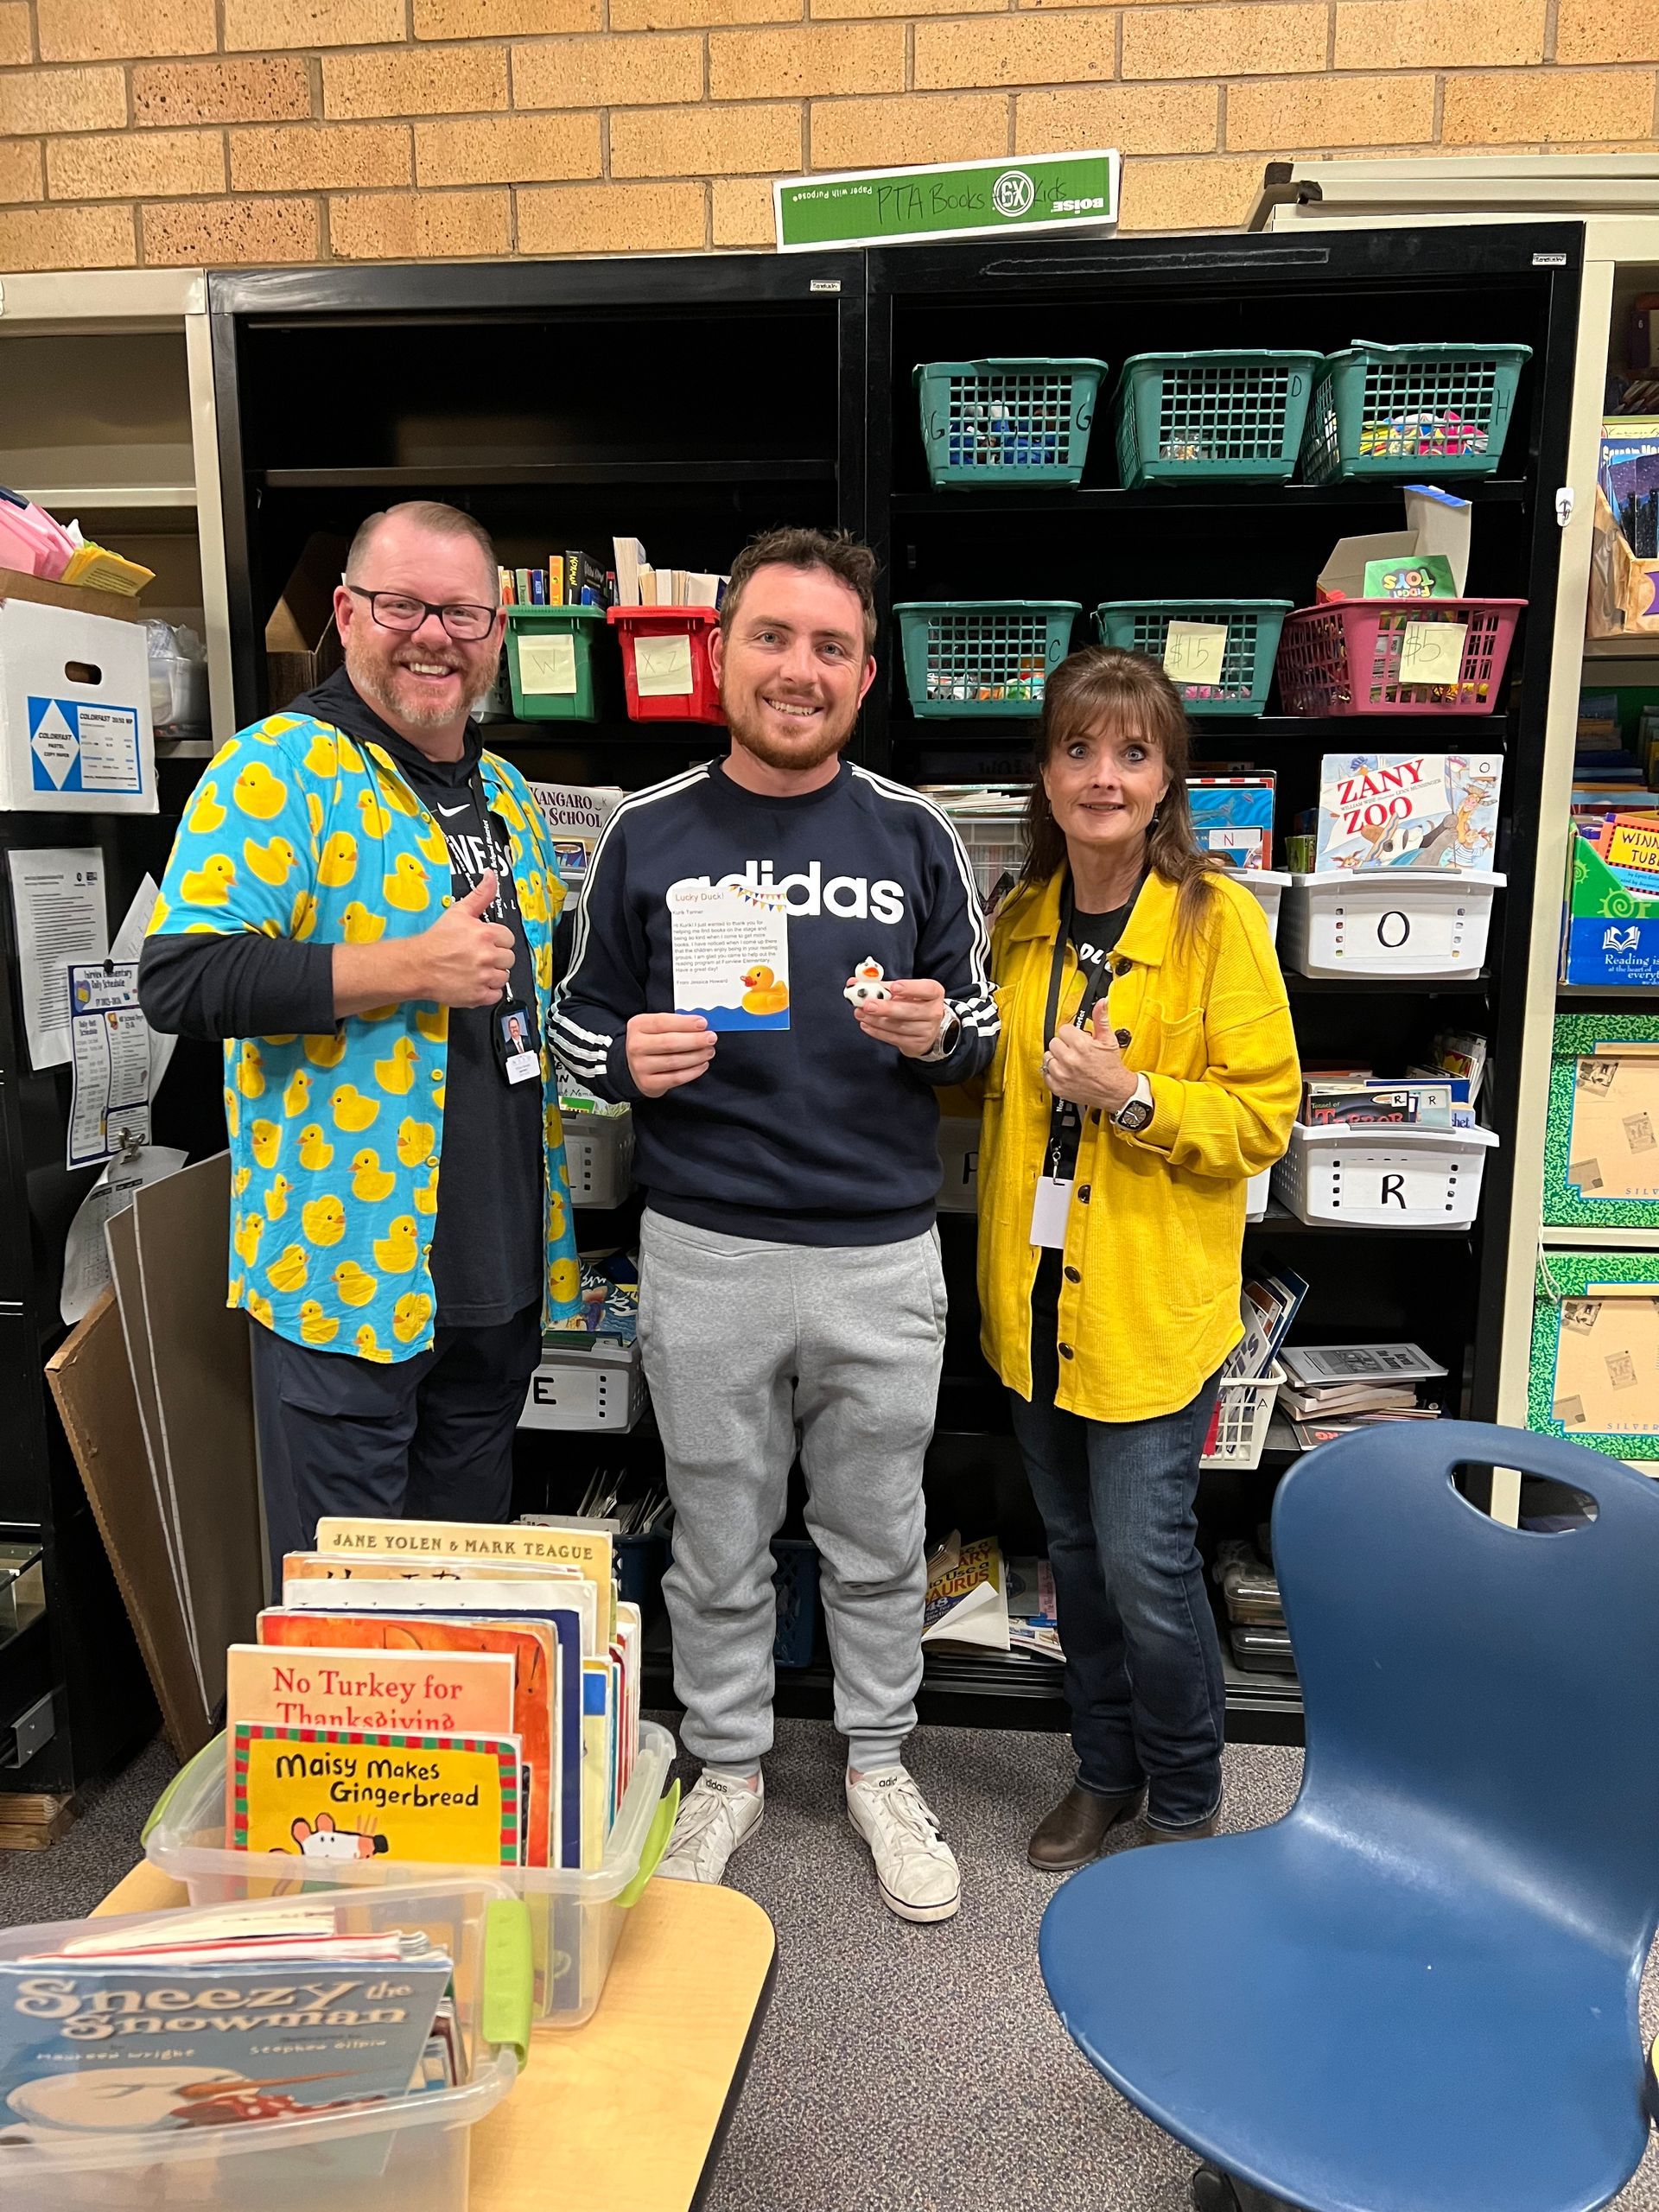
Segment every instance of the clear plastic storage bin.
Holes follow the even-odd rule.
[[[626,1913],[662,1855],[678,1802],[677,1786],[664,1798],[676,1746],[665,1729],[645,1721],[634,1770],[599,1867],[593,1869],[491,1868],[488,1881],[523,1900],[529,1911],[536,2018],[555,2027],[575,2027],[592,2016],[601,1994]],[[302,1874],[271,1871],[268,1859],[226,1847],[224,1829],[226,1742],[221,1736],[204,1748],[175,1777],[151,1815],[144,1838],[147,1858],[188,1891],[192,1905],[221,1904],[337,1887],[361,1891],[366,1907],[387,1912],[380,1893],[400,1885],[480,1884],[480,1870],[387,1859],[305,1860]],[[420,2196],[388,2201],[385,2212],[451,2212],[451,2199]],[[464,2186],[452,2212],[464,2212]]]
[[[1492,872],[1400,868],[1370,873],[1297,874],[1286,895],[1279,948],[1282,966],[1312,976],[1442,977],[1478,975],[1485,958],[1495,892],[1506,878]]]
[[[467,2212],[470,2132],[512,2089],[528,2049],[531,2014],[529,1935],[523,1903],[475,1868],[453,1881],[412,1881],[405,1866],[401,1887],[389,1878],[347,1900],[349,1933],[421,1927],[449,1954],[467,2073],[458,2085],[350,2109],[222,2126],[181,2125],[175,2130],[38,2130],[8,2125],[0,2154],[0,2199],[8,2212]],[[153,1912],[0,1931],[0,1958],[16,1959],[86,1936],[153,1923],[162,1916]],[[194,1916],[183,1910],[165,1916],[178,1941],[188,1940]],[[313,1910],[319,1862],[308,1862],[308,1894],[297,1909]],[[222,1759],[211,1777],[214,1798],[222,1797]],[[265,1876],[256,1892],[268,1896],[276,1885]]]
[[[1272,1193],[1302,1221],[1347,1227],[1468,1228],[1477,1217],[1485,1154],[1499,1142],[1495,1132],[1481,1128],[1444,1130],[1403,1125],[1339,1123],[1319,1127],[1294,1124],[1287,1153],[1272,1172]]]

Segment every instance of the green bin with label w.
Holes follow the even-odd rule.
[[[605,634],[606,610],[594,606],[511,606],[507,610],[506,650],[514,718],[519,721],[558,720],[592,721],[601,719],[598,700],[602,687],[595,658]]]

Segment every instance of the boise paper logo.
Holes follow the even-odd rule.
[[[1014,219],[1024,215],[1033,206],[1036,194],[1030,176],[1022,171],[1012,170],[1003,174],[996,180],[992,191],[993,205],[998,213],[1006,219]]]

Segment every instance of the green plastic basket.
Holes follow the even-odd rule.
[[[1431,469],[1435,478],[1492,475],[1499,466],[1522,366],[1532,354],[1527,345],[1424,343],[1394,346],[1359,342],[1327,358],[1312,397],[1300,456],[1303,476],[1313,484],[1367,477],[1413,479]]]
[[[574,606],[517,606],[508,608],[506,643],[513,715],[519,721],[551,720],[594,721],[599,719],[594,645],[607,620],[604,607]]]
[[[920,364],[912,372],[918,397],[920,426],[931,483],[936,487],[984,487],[996,486],[1077,485],[1083,473],[1098,390],[1108,364],[1091,358],[1030,357]]]
[[[1264,712],[1284,618],[1294,606],[1291,600],[1140,600],[1103,603],[1096,609],[1096,628],[1102,644],[1145,655],[1164,664],[1190,715],[1257,716]],[[1184,682],[1179,667],[1167,664],[1168,632],[1172,622],[1226,627],[1218,678]]]
[[[1287,481],[1294,472],[1303,435],[1308,402],[1324,357],[1316,352],[1240,348],[1140,354],[1125,362],[1115,397],[1117,454],[1122,484],[1133,489],[1148,483],[1222,479],[1237,481]]]
[[[923,718],[1031,716],[1040,713],[1046,677],[1068,653],[1073,624],[1082,610],[1077,602],[977,600],[906,603],[896,606],[907,691],[914,715]]]

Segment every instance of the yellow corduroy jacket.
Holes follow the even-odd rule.
[[[1144,1132],[1128,1135],[1094,1111],[1085,1115],[1064,1251],[1059,1306],[1059,1407],[1091,1420],[1124,1421],[1166,1415],[1187,1404],[1240,1338],[1241,1249],[1247,1179],[1282,1156],[1300,1099],[1300,1070],[1285,988],[1262,912],[1249,889],[1217,873],[1201,915],[1190,929],[1177,927],[1177,887],[1154,874],[1143,884],[1110,963],[1112,978],[1098,1020],[1127,1034],[1125,1066],[1148,1076],[1155,1115]],[[1031,1395],[1031,1296],[1039,1255],[1029,1240],[1033,1203],[1049,1135],[1051,1096],[1040,1076],[1044,1021],[1065,872],[1015,894],[995,923],[992,967],[1002,1019],[998,1048],[985,1081],[979,1167],[978,1276],[984,1352],[1005,1385]],[[1071,1020],[1081,998],[1082,977],[1068,945],[1058,1019]]]

